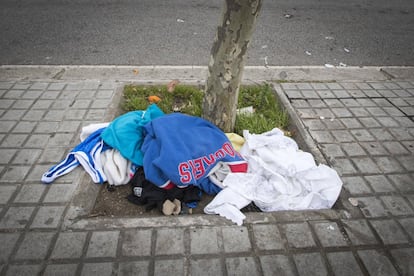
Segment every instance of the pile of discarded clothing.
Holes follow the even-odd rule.
[[[151,104],[146,110],[129,112],[116,118],[110,123],[94,124],[84,127],[80,135],[81,143],[74,148],[63,161],[49,169],[42,177],[43,183],[51,183],[58,177],[68,173],[80,164],[96,183],[107,183],[111,185],[131,185],[131,194],[127,197],[130,202],[141,205],[145,205],[147,209],[157,208],[166,215],[179,215],[184,204],[190,208],[195,208],[203,193],[217,196],[203,209],[206,214],[220,214],[241,226],[245,217],[240,210],[252,202],[263,211],[318,209],[332,207],[339,195],[342,183],[337,173],[332,169],[324,165],[317,165],[311,154],[299,150],[296,142],[277,129],[261,134],[254,134],[244,131],[243,137],[233,134],[226,134],[217,127],[204,119],[179,113],[165,114],[155,104]]]

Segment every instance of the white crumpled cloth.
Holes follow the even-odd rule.
[[[251,134],[245,130],[243,134],[246,141],[240,152],[244,158],[248,161],[249,169],[247,173],[229,173],[223,182],[224,189],[204,208],[206,214],[218,214],[227,218],[240,225],[245,217],[239,210],[253,201],[263,212],[286,210],[298,210],[331,208],[337,199],[341,190],[342,182],[335,170],[323,164],[317,165],[310,153],[300,151],[295,141],[285,136],[281,130],[276,128],[268,132],[261,134]]]

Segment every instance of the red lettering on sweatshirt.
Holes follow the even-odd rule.
[[[240,156],[233,148],[230,142],[226,142],[225,144],[214,153],[209,154],[195,159],[189,160],[185,162],[180,163],[178,167],[178,171],[180,176],[180,181],[184,184],[190,183],[193,179],[197,180],[205,176],[207,169],[216,163],[218,159],[225,158],[227,155],[233,157]]]
[[[190,182],[192,178],[191,174],[189,170],[189,164],[188,166],[187,162],[183,162],[179,164],[179,168],[180,180],[182,183],[188,183]]]

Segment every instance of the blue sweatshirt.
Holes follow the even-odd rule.
[[[234,167],[240,166],[247,169],[247,163],[234,149],[224,132],[211,123],[201,118],[177,113],[173,113],[153,120],[144,126],[145,138],[141,149],[144,154],[143,161],[143,165],[146,177],[149,181],[162,188],[168,188],[172,183],[180,187],[185,187],[191,185],[197,186],[207,193],[212,194],[219,192],[221,188],[212,183],[208,178],[208,174],[213,167],[219,162],[225,162]]]

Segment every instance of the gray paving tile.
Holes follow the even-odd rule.
[[[152,230],[133,229],[125,230],[122,243],[122,255],[127,256],[147,256],[151,255],[151,244]]]
[[[38,122],[28,121],[21,121],[19,122],[18,122],[12,131],[14,133],[29,133],[33,131],[37,123]]]
[[[8,164],[10,163],[12,159],[15,155],[17,151],[16,149],[4,149],[0,148],[0,164]]]
[[[362,220],[342,220],[343,225],[346,232],[353,245],[369,245],[376,244],[378,243],[367,222],[368,221]]]
[[[330,118],[325,118],[323,121],[327,128],[327,129],[332,130],[341,130],[345,129],[345,127],[340,120],[334,117],[328,117]]]
[[[309,119],[318,117],[313,109],[309,108],[310,109],[300,108],[302,109],[298,109],[297,112],[300,118],[305,119]]]
[[[82,120],[87,112],[87,110],[85,109],[71,109],[65,114],[64,119],[67,120]]]
[[[0,233],[0,242],[1,246],[0,255],[0,263],[6,263],[15,246],[17,241],[21,234],[17,233]]]
[[[387,216],[388,214],[384,207],[383,208],[382,202],[378,198],[372,197],[357,197],[356,199],[358,200],[359,204],[360,205],[358,205],[365,217],[370,218]]]
[[[368,185],[366,183],[362,177],[358,176],[352,176],[348,177],[343,177],[341,178],[343,182],[343,186],[350,194],[354,195],[361,194],[372,193],[372,191]]]
[[[393,155],[404,154],[408,154],[409,152],[400,142],[396,141],[387,141],[382,143],[382,145]]]
[[[43,202],[52,203],[64,203],[69,201],[72,197],[76,187],[75,184],[57,184],[57,183],[50,186],[49,190],[44,199]]]
[[[234,258],[226,258],[226,266],[228,274],[229,275],[260,275],[257,268],[256,264],[253,258],[251,257],[238,257]]]
[[[314,229],[323,247],[329,247],[346,246],[347,244],[345,237],[342,234],[336,222],[317,222],[316,223],[312,223]]]
[[[44,114],[47,112],[44,110],[29,110],[23,117],[24,120],[31,121],[37,121],[35,122],[42,120],[44,118]]]
[[[369,142],[360,142],[360,144],[369,155],[376,156],[383,155],[387,155],[389,154],[387,150],[384,148],[380,142],[371,141]]]
[[[408,241],[407,237],[405,235],[399,225],[393,220],[374,220],[369,222],[371,223],[371,224],[374,228],[384,243],[385,244],[394,244],[407,243]]]
[[[61,90],[67,85],[64,83],[50,83],[47,89],[50,90]]]
[[[36,162],[40,155],[42,151],[39,149],[25,149],[19,151],[11,163],[14,164],[19,164],[30,165]]]
[[[33,222],[30,227],[33,228],[56,228],[60,225],[59,224],[62,219],[63,213],[65,209],[65,206],[44,206],[40,207],[37,213],[34,218]]]
[[[314,111],[317,116],[319,116],[319,118],[324,119],[329,118],[333,118],[335,117],[333,113],[329,110],[331,109],[325,108],[318,108],[320,107],[316,108],[315,107]]]
[[[320,254],[321,253],[306,253],[302,254],[296,254],[293,256],[299,273],[299,275],[327,275],[328,273],[324,263]]]
[[[58,122],[39,122],[37,125],[36,130],[35,128],[35,133],[49,133],[54,134],[54,131],[55,133],[57,129],[59,124]],[[46,137],[50,137],[49,135]]]
[[[321,122],[323,121],[319,119],[305,119],[307,120],[303,120],[304,125],[309,129],[312,130],[323,130],[325,129],[325,125]]]
[[[211,254],[220,252],[220,246],[218,238],[218,228],[202,228],[200,229],[190,229],[190,236],[191,244],[190,246],[191,254]]]
[[[27,138],[29,136],[26,134],[10,134],[3,140],[2,145],[2,147],[19,148],[21,147]]]
[[[221,260],[219,259],[214,258],[212,259],[206,259],[192,260],[191,263],[191,271],[190,275],[204,275],[213,276],[224,275],[222,267]]]
[[[184,230],[180,228],[175,229],[173,228],[169,228],[165,229],[156,229],[156,241],[155,254],[158,255],[184,254]]]
[[[311,131],[310,133],[314,140],[318,143],[335,143],[335,139],[334,138],[329,132],[323,131]]]
[[[81,123],[81,121],[75,121],[71,120],[73,121],[64,121],[60,123],[58,128],[57,131],[58,132],[78,132],[78,129]]]
[[[357,143],[341,143],[341,146],[345,153],[349,156],[362,156],[366,155],[366,154],[363,148]]]
[[[0,222],[0,229],[20,228],[24,228],[27,224],[35,208],[36,207],[10,207]]]
[[[336,158],[333,163],[334,167],[338,172],[338,173],[342,175],[345,174],[353,174],[357,173],[357,171],[355,167],[349,159],[345,158]]]
[[[25,145],[26,148],[45,148],[46,145],[50,136],[46,134],[34,134],[33,136],[32,134],[26,142]]]
[[[394,141],[390,141],[391,145],[389,146],[392,146],[392,142],[396,143],[395,139],[399,141],[409,140],[413,140],[413,134],[410,132],[411,128],[407,128],[397,127],[395,128],[389,128],[389,132],[395,137]],[[402,145],[397,145],[397,147],[400,147]]]
[[[378,121],[371,117],[361,117],[363,118],[359,118],[359,120],[363,125],[364,127],[369,128],[378,128],[383,126],[378,122]]]
[[[48,100],[38,99],[33,105],[31,108],[34,109],[48,109],[52,106],[53,102],[53,100]]]
[[[248,235],[248,231],[246,227],[224,227],[222,228],[223,240],[224,248],[225,252],[241,252],[250,251],[251,249],[251,245],[250,240]]]
[[[331,92],[337,97],[340,98],[349,98],[350,96],[348,92],[344,90],[335,90]]]
[[[264,225],[254,225],[252,226],[255,239],[256,246],[261,250],[271,250],[284,249],[284,246],[282,238],[279,231],[277,227],[277,225],[273,225],[268,224]]]
[[[410,218],[404,218],[398,219],[398,220],[401,225],[405,230],[408,235],[410,235],[411,239],[413,239],[414,241],[414,218],[412,217],[408,217]]]
[[[351,117],[353,116],[349,109],[345,108],[333,108],[331,109],[333,113],[334,113],[336,117],[342,118]]]
[[[281,226],[286,237],[288,241],[289,246],[294,248],[315,247],[316,245],[311,234],[311,231],[309,227],[306,223],[293,223],[291,224],[286,224]]]
[[[381,252],[380,252],[373,250],[361,250],[363,251],[358,251],[358,254],[362,260],[370,275],[385,276],[398,275],[398,273],[388,258]]]
[[[183,259],[178,259],[176,260],[156,260],[154,266],[154,275],[184,275],[184,263]]]
[[[414,185],[411,184],[414,182],[414,176],[411,174],[392,174],[394,175],[389,175],[388,178],[391,179],[391,180],[397,188],[399,190],[402,192],[407,192],[414,191]]]
[[[86,120],[102,120],[105,116],[106,109],[89,109],[85,117]]]
[[[15,191],[17,187],[16,185],[0,185],[0,204],[7,204],[7,203]]]
[[[365,129],[352,129],[350,131],[357,141],[362,141],[360,142],[369,141],[373,141],[376,139]],[[360,120],[364,119],[365,118],[361,118]]]
[[[28,276],[37,275],[41,270],[41,266],[40,264],[34,265],[36,264],[31,265],[21,264],[17,264],[15,265],[10,265],[6,273],[6,276]]]
[[[403,167],[407,172],[414,172],[414,165],[413,167],[414,161],[414,155],[412,154],[408,155],[400,156],[396,156],[396,158]]]
[[[362,126],[360,122],[355,118],[342,118],[341,121],[345,126],[345,127],[349,129],[362,128]]]
[[[381,199],[384,203],[388,211],[392,214],[396,216],[407,215],[413,215],[414,213],[413,209],[412,209],[402,196],[394,195],[392,196],[382,196],[380,197]]]
[[[114,93],[115,86],[112,84],[107,83],[106,86],[107,87],[100,87],[100,89],[96,92],[95,97],[99,99],[108,99],[112,98],[112,97]]]
[[[356,107],[360,106],[360,103],[354,99],[348,98],[346,99],[340,99],[340,101],[344,104],[342,105],[349,108],[350,107]]]
[[[369,130],[369,131],[375,139],[379,141],[389,141],[394,140],[394,138],[388,130],[381,128],[373,128]]]
[[[335,144],[320,144],[319,146],[326,155],[330,157],[344,157],[345,155],[340,146],[341,145]]]
[[[0,132],[2,132],[6,133],[10,132],[13,127],[17,122],[18,121],[13,121],[11,120],[7,121],[2,118],[2,121],[0,121]],[[5,147],[8,145],[1,145]]]
[[[387,157],[373,157],[373,158],[375,162],[381,170],[382,172],[387,173],[397,173],[404,172],[404,168],[402,168],[395,158],[386,156]]]
[[[397,249],[391,250],[391,253],[395,260],[397,264],[397,265],[402,272],[403,275],[411,275],[414,271],[414,262],[411,260],[414,260],[414,248],[410,247],[412,248],[407,248]]]
[[[369,115],[369,113],[365,108],[361,107],[352,107],[348,109],[351,110],[349,111],[353,113],[352,114],[356,117],[368,117]]]
[[[308,108],[310,107],[307,101],[302,99],[293,99],[295,100],[291,100],[291,105],[295,108]]]
[[[380,174],[378,175],[365,176],[365,178],[375,192],[391,192],[395,191],[395,190],[394,186],[390,183],[390,180],[385,176]]]
[[[353,162],[358,169],[359,172],[363,174],[377,174],[382,172],[375,162],[370,158],[368,157],[353,157],[351,158]]]
[[[102,263],[85,263],[83,266],[81,273],[82,276],[108,276],[115,275],[116,271],[115,272],[114,264],[110,262],[104,262]]]
[[[83,250],[86,239],[87,233],[85,232],[61,232],[58,237],[53,251],[50,258],[56,259],[77,258],[81,258]]]
[[[51,241],[55,234],[54,232],[27,232],[22,242],[19,247],[14,259],[22,260],[20,259],[32,259],[41,260],[45,258],[49,248]]]
[[[48,142],[48,146],[60,146],[64,145],[67,146],[71,141],[74,135],[73,133],[56,133],[52,138],[51,136]]]
[[[78,264],[48,264],[43,274],[45,276],[66,276],[75,275]]]
[[[281,255],[263,255],[265,256],[260,256],[260,261],[263,273],[263,275],[267,276],[280,275],[296,275],[294,267],[292,263],[287,256]]]
[[[342,107],[344,106],[342,102],[337,99],[326,99],[325,97],[324,101],[326,105],[332,108],[337,107]],[[329,93],[331,93],[330,91]]]
[[[14,200],[15,203],[34,203],[39,202],[40,199],[46,187],[45,185],[41,184],[26,184],[22,186],[22,187]]]
[[[2,120],[21,120],[21,119],[27,111],[22,109],[10,109],[6,111],[5,112],[2,116]]]
[[[31,166],[25,166],[12,165],[8,166],[3,175],[1,178],[1,181],[6,182],[22,182],[25,177],[29,171],[30,167]]]
[[[86,256],[89,257],[116,257],[116,250],[118,242],[119,231],[100,231],[98,232],[93,232],[90,240]]]
[[[28,99],[21,99],[14,101],[13,107],[11,108],[16,109],[30,109],[30,107],[34,102],[34,100]]]
[[[119,263],[119,267],[118,272],[119,273],[115,275],[124,276],[135,275],[140,276],[144,276],[149,275],[149,261],[136,261],[132,262],[123,262]]]
[[[64,149],[56,147],[48,147],[43,151],[41,156],[39,157],[38,162],[43,163],[57,164],[58,163],[62,160],[63,160],[66,155],[65,152],[66,152]]]
[[[332,268],[334,275],[341,276],[341,275],[345,276],[352,275],[356,276],[359,275],[363,275],[363,273],[360,268],[353,255],[352,252],[347,251],[345,252],[337,252],[327,253],[327,257],[330,264]]]
[[[355,141],[354,137],[353,137],[349,131],[345,130],[332,130],[331,133],[335,139],[335,141],[340,143],[351,142]]]

